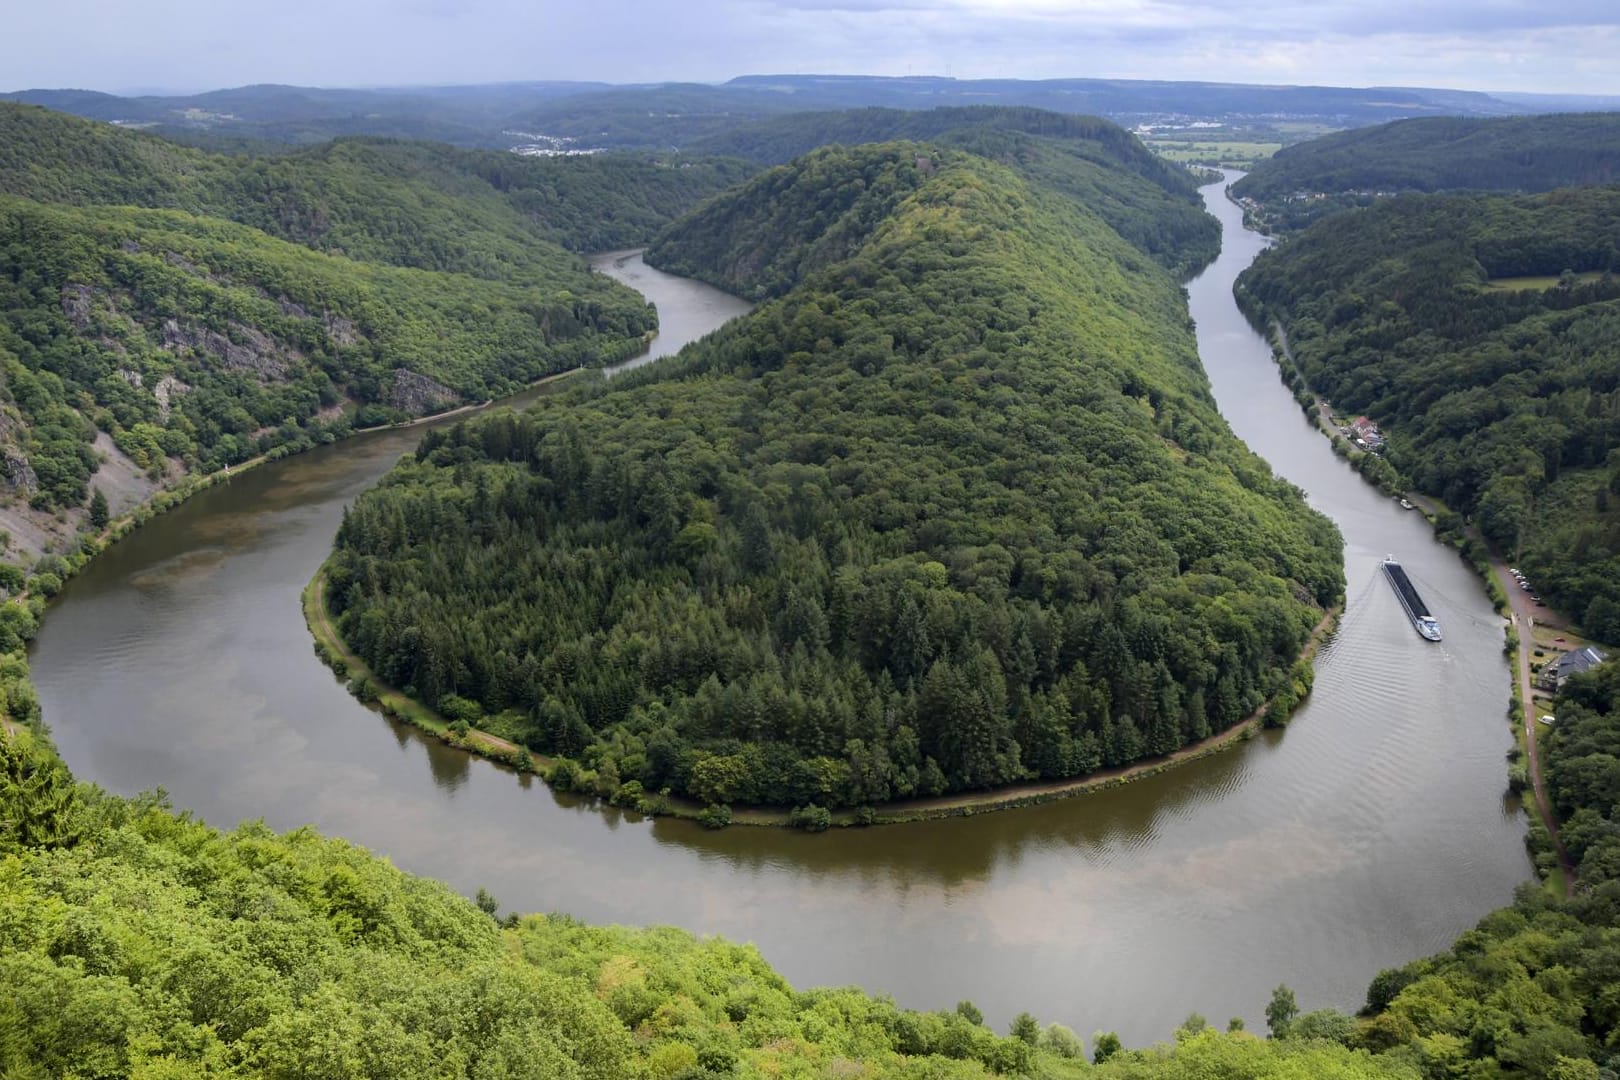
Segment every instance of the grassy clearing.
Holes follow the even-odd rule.
[[[1205,137],[1197,139],[1150,139],[1145,144],[1158,155],[1175,162],[1214,165],[1226,165],[1246,169],[1259,161],[1270,157],[1283,147],[1283,143],[1240,140],[1225,140]]]
[[[1490,279],[1485,286],[1488,291],[1506,292],[1529,291],[1544,291],[1558,286],[1561,279],[1559,275],[1541,275],[1537,276],[1507,277]],[[1586,284],[1596,282],[1603,277],[1604,271],[1590,271],[1573,275],[1576,284]]]

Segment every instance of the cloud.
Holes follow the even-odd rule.
[[[677,5],[641,0],[600,0],[588,5],[549,0],[291,0],[276,4],[202,0],[60,0],[56,5],[26,5],[8,15],[8,32],[0,43],[0,68],[11,87],[72,85],[104,89],[161,83],[198,88],[268,81],[326,85],[358,85],[572,79],[618,82],[719,81],[745,73],[802,72],[1040,77],[1087,76],[1351,85],[1393,84],[1620,94],[1620,15],[1609,0],[1573,0],[1555,5],[1511,0],[1379,0],[1302,3],[1295,0],[693,0]]]

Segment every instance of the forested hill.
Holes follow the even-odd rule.
[[[1439,496],[1455,511],[1472,516],[1485,535],[1530,575],[1546,598],[1605,640],[1620,640],[1620,374],[1614,355],[1620,336],[1620,255],[1614,224],[1620,217],[1620,188],[1571,189],[1538,196],[1409,196],[1326,219],[1261,257],[1237,282],[1238,299],[1257,322],[1279,319],[1288,329],[1295,357],[1312,387],[1347,413],[1364,412],[1379,421],[1390,437],[1387,458],[1421,490]]]
[[[639,295],[597,274],[564,246],[588,249],[644,241],[667,220],[751,170],[743,162],[677,165],[628,156],[539,160],[420,144],[359,139],[266,157],[212,155],[146,135],[37,108],[0,104],[0,470],[0,526],[15,542],[10,558],[28,561],[48,547],[65,553],[81,516],[59,517],[103,487],[114,512],[126,509],[184,470],[213,470],[274,448],[328,439],[352,426],[398,419],[510,391],[546,373],[633,353],[656,319]]]
[[[385,860],[306,828],[279,835],[254,822],[224,834],[149,798],[121,799],[78,784],[38,744],[0,732],[0,1073],[12,1078],[346,1078],[358,1080],[751,1080],[845,1076],[882,1080],[987,1080],[991,1077],[1187,1080],[1211,1076],[1311,1077],[1320,1080],[1409,1080],[1402,1062],[1347,1048],[1350,1020],[1330,1010],[1301,1018],[1287,1037],[1267,1042],[1247,1034],[1223,1035],[1190,1020],[1172,1046],[1124,1052],[1110,1035],[1092,1040],[1099,1067],[1089,1065],[1086,1042],[1069,1027],[1020,1014],[1007,1036],[991,1031],[968,1001],[951,1010],[912,1012],[857,988],[794,989],[752,948],[664,927],[645,930],[588,926],[565,915],[496,917],[498,900],[481,895],[481,908],[433,881],[404,874]]]
[[[1192,173],[1149,152],[1137,138],[1110,121],[1028,108],[984,106],[904,111],[884,108],[798,113],[737,126],[692,144],[693,151],[742,158],[765,165],[778,165],[828,144],[848,145],[906,139],[963,149],[1005,164],[1039,185],[1057,190],[1091,208],[1119,233],[1176,273],[1190,273],[1212,260],[1219,250],[1219,227],[1203,209]]]
[[[1620,183],[1620,112],[1488,118],[1426,117],[1343,131],[1288,147],[1258,165],[1232,187],[1234,194],[1266,202],[1298,193],[1482,191],[1536,193],[1564,187]]]
[[[386,139],[345,139],[282,154],[237,156],[207,153],[149,135],[38,108],[0,103],[0,192],[50,202],[129,205],[180,210],[237,221],[300,244],[365,259],[509,280],[557,260],[556,245],[587,252],[644,243],[667,222],[752,171],[740,162],[630,154],[537,158]]]
[[[1233,438],[1211,402],[1176,280],[1083,208],[984,159],[915,143],[825,149],[757,181],[732,205],[734,214],[775,214],[770,190],[785,189],[818,227],[778,235],[792,288],[664,366],[513,416],[494,417],[427,436],[417,454],[351,508],[329,567],[329,596],[343,636],[388,681],[538,750],[571,756],[621,800],[664,788],[708,802],[839,806],[1075,774],[1164,753],[1235,722],[1275,692],[1283,714],[1303,690],[1295,661],[1312,627],[1343,588],[1337,531]],[[760,228],[712,208],[681,230]]]
[[[999,1037],[966,1001],[950,1011],[914,1012],[855,988],[795,989],[754,949],[669,928],[592,927],[565,915],[500,915],[499,899],[480,894],[478,905],[346,843],[303,828],[279,835],[252,821],[222,833],[150,796],[124,800],[75,781],[34,735],[0,731],[0,1073],[23,1080],[63,1076],[123,1078],[344,1076],[365,1080],[544,1080],[803,1077],[852,1074],[877,1080],[984,1080],[995,1075],[1054,1080],[1192,1080],[1213,1077],[1405,1080],[1436,1076],[1594,1080],[1616,1065],[1615,959],[1620,953],[1620,865],[1612,822],[1617,766],[1611,750],[1620,725],[1620,665],[1570,680],[1545,747],[1550,783],[1581,878],[1577,896],[1568,902],[1532,885],[1441,954],[1379,973],[1359,1020],[1329,1009],[1300,1012],[1291,992],[1274,997],[1265,1040],[1247,1032],[1221,1035],[1193,1015],[1164,1046],[1122,1051],[1109,1035],[1079,1036],[1110,1018],[1065,1015],[1061,1002],[1029,1002],[1048,1024],[1025,1012]]]

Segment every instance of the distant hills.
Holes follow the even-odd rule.
[[[165,132],[297,145],[356,134],[432,139],[466,147],[509,147],[525,132],[576,140],[580,148],[680,147],[734,124],[794,112],[877,106],[908,109],[978,105],[1026,106],[1073,114],[1093,114],[1128,124],[1165,120],[1299,120],[1342,129],[1419,116],[1487,117],[1614,107],[1613,99],[1504,95],[1426,88],[1362,88],[1252,85],[1200,82],[1088,79],[1041,80],[809,75],[748,75],[720,84],[613,85],[587,82],[532,82],[471,86],[358,89],[325,89],[275,85],[246,86],[191,95],[126,97],[73,89],[31,89],[0,96],[105,121],[153,127]]]
[[[1297,192],[1335,194],[1361,191],[1432,192],[1451,190],[1541,192],[1563,187],[1620,182],[1620,113],[1591,113],[1493,118],[1429,117],[1340,132],[1286,148],[1260,164],[1234,186],[1234,193],[1263,201]]]

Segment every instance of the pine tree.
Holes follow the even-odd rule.
[[[108,523],[110,516],[108,501],[102,490],[98,487],[93,489],[88,509],[90,524],[97,530],[105,528]]]

